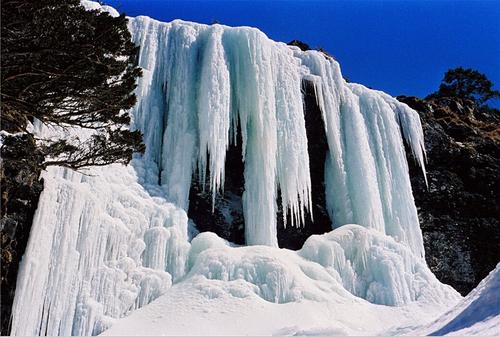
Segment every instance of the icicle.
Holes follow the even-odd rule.
[[[407,168],[398,123],[416,158],[423,168],[424,161],[423,140],[418,114],[386,94],[344,82],[337,62],[317,51],[304,52],[270,40],[260,31],[248,27],[234,28],[217,25],[207,26],[178,21],[168,24],[143,22],[141,18],[134,28],[147,33],[134,33],[134,37],[147,45],[144,49],[144,65],[152,74],[139,84],[140,99],[135,113],[136,126],[144,132],[149,151],[144,157],[157,164],[161,185],[171,201],[187,210],[192,173],[197,161],[200,179],[203,183],[208,168],[212,200],[223,189],[226,152],[231,136],[235,142],[238,122],[241,128],[245,183],[243,200],[247,243],[276,246],[276,201],[279,188],[285,224],[290,216],[292,225],[303,225],[306,210],[311,210],[309,161],[301,90],[302,80],[311,81],[315,89],[316,99],[323,116],[329,151],[325,173],[327,205],[334,227],[349,223],[357,223],[391,235],[397,239],[411,244],[416,251],[422,252],[416,214],[407,177]],[[401,192],[396,192],[394,184],[399,181]],[[155,131],[151,123],[156,123],[160,132]]]
[[[372,90],[356,84],[348,84],[343,80],[338,63],[320,53],[313,51],[303,52],[295,51],[296,56],[300,58],[310,72],[306,78],[313,79],[317,94],[318,105],[322,111],[330,151],[325,164],[325,178],[327,205],[334,228],[349,223],[354,223],[373,228],[392,236],[397,240],[408,244],[416,254],[423,257],[423,245],[408,175],[408,170],[399,123],[405,137],[424,172],[423,135],[418,114],[405,105],[384,93]]]
[[[201,65],[201,74],[198,104],[199,156],[199,169],[201,180],[204,184],[207,164],[207,156],[210,155],[209,163],[210,173],[210,186],[212,193],[213,203],[217,192],[224,187],[224,173],[226,152],[229,142],[229,131],[231,119],[230,114],[230,77],[224,49],[222,45],[222,38],[223,28],[218,25],[214,25],[204,49],[203,58]]]
[[[292,225],[300,226],[305,220],[305,210],[312,211],[311,200],[311,186],[307,140],[301,91],[300,61],[293,57],[291,51],[286,48],[276,48],[274,60],[276,71],[276,101],[278,144],[278,159],[277,168],[278,180],[281,191],[282,207],[285,226],[287,222],[287,214],[290,210]]]
[[[272,42],[267,39],[264,34],[255,29],[236,28],[225,36],[225,44],[231,51],[231,61],[235,63],[236,97],[242,134],[245,165],[244,173],[245,179],[245,191],[243,195],[243,202],[245,221],[245,232],[247,244],[261,244],[277,246],[276,223],[276,154],[277,150],[276,107],[274,102],[275,90],[273,75],[273,65]]]

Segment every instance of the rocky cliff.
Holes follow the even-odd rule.
[[[419,169],[409,160],[413,193],[419,213],[420,222],[423,233],[427,264],[441,281],[451,285],[464,295],[474,288],[493,269],[500,260],[500,149],[499,145],[500,135],[498,111],[479,109],[469,100],[454,98],[435,98],[424,100],[413,97],[397,97],[419,112],[424,130],[427,156],[427,165],[428,187],[419,173]]]

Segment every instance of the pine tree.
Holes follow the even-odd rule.
[[[441,84],[437,93],[432,95],[443,97],[456,97],[469,99],[473,101],[478,107],[484,105],[488,100],[500,98],[500,92],[493,90],[493,83],[483,74],[475,70],[469,68],[457,67],[459,68],[450,69],[445,73]]]
[[[2,4],[1,53],[1,87],[2,129],[12,132],[26,131],[27,122],[36,119],[45,124],[63,127],[81,127],[93,130],[93,136],[85,140],[79,139],[76,135],[63,139],[39,140],[38,144],[46,159],[43,165],[60,165],[75,169],[88,166],[130,161],[133,152],[144,151],[140,132],[127,130],[130,119],[126,111],[135,104],[136,99],[133,93],[140,71],[135,62],[138,49],[132,43],[125,16],[113,17],[105,12],[85,10],[78,0],[3,0]]]

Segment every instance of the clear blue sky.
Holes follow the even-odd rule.
[[[230,26],[256,26],[274,40],[286,42],[295,39],[301,40],[313,47],[321,46],[331,53],[340,63],[344,74],[351,80],[396,95],[402,94],[424,96],[437,89],[443,74],[449,68],[461,66],[474,68],[486,74],[495,84],[496,89],[500,89],[500,1],[454,1],[450,0],[432,1],[418,0],[364,1],[338,1],[316,0],[289,1],[239,0],[234,1],[220,0],[214,1],[202,0],[105,0],[105,2],[130,16],[145,15],[164,21],[179,19],[210,24],[216,20]]]

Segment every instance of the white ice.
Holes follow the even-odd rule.
[[[189,248],[187,229],[188,220],[185,211],[159,197],[153,197],[139,184],[137,174],[132,166],[112,165],[87,171],[83,174],[59,167],[52,167],[43,174],[44,187],[34,219],[27,248],[20,267],[13,309],[12,335],[95,335],[106,329],[113,321],[148,303],[166,291],[172,283],[185,274]],[[47,128],[36,129],[37,135],[49,138],[53,131]]]
[[[150,183],[162,185],[170,201],[186,209],[193,170],[197,169],[203,182],[208,167],[210,186],[214,195],[223,189],[225,157],[229,142],[235,142],[238,123],[241,128],[243,147],[242,159],[245,163],[245,191],[243,196],[246,238],[247,244],[261,244],[277,246],[276,229],[276,215],[276,201],[279,188],[285,217],[290,216],[293,224],[300,226],[311,203],[309,163],[301,89],[302,81],[313,81],[325,124],[330,152],[327,162],[326,183],[328,205],[334,227],[349,223],[355,223],[376,229],[410,245],[415,252],[423,257],[423,246],[411,190],[403,141],[404,137],[421,166],[424,167],[423,138],[418,114],[405,105],[383,93],[345,82],[337,62],[317,51],[304,52],[270,40],[261,31],[246,27],[209,26],[179,21],[164,23],[138,16],[129,23],[134,40],[142,46],[139,61],[145,75],[139,82],[138,95],[139,101],[133,113],[135,127],[144,132],[147,149],[143,159],[148,165]]]
[[[129,25],[135,41],[142,46],[138,64],[145,70],[137,91],[139,101],[133,113],[135,127],[143,131],[147,150],[143,159],[148,165],[150,183],[161,183],[170,201],[186,209],[193,171],[197,168],[202,182],[208,167],[210,186],[214,195],[223,189],[226,151],[230,142],[235,142],[238,124],[241,128],[243,147],[242,159],[245,163],[245,190],[243,198],[247,243],[277,246],[276,229],[276,200],[279,187],[286,218],[289,212],[293,224],[299,225],[303,222],[305,211],[311,206],[309,164],[301,89],[301,63],[287,46],[270,41],[262,32],[252,28],[234,28],[218,25],[207,26],[179,21],[163,23],[144,17],[137,17]]]

